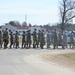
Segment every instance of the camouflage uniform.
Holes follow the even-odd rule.
[[[31,47],[31,35],[30,30],[28,30],[26,36],[26,47],[27,49]]]
[[[47,33],[47,48],[50,48],[51,40],[51,35],[49,30]]]
[[[13,48],[15,48],[15,34],[13,34]]]
[[[58,45],[61,46],[62,44],[62,34],[60,30],[58,33]]]
[[[15,38],[16,50],[19,46],[19,36],[17,31],[16,30]]]
[[[6,49],[9,41],[9,37],[8,30],[7,27],[3,34],[3,38],[4,44],[4,49]]]
[[[34,29],[33,34],[33,48],[36,48],[37,42],[37,34],[36,29]]]
[[[44,34],[44,30],[42,30],[40,40],[40,46],[42,50],[43,48],[43,47],[45,44],[45,39]]]
[[[40,43],[41,31],[39,29],[37,40],[37,47],[38,47]]]
[[[70,35],[70,48],[73,48],[74,46],[74,35],[73,30]]]
[[[51,33],[51,44],[53,44],[53,30]]]
[[[26,47],[26,43],[25,36],[26,38],[25,32],[23,32],[22,39],[22,48],[24,48]],[[24,46],[25,47],[23,47],[23,46]]]
[[[13,33],[11,31],[10,36],[10,49],[13,44]]]
[[[56,29],[55,30],[53,34],[53,47],[55,50],[56,46],[58,49],[58,39]]]
[[[68,33],[64,32],[62,38],[62,47],[64,50],[66,46],[67,49],[67,34]]]

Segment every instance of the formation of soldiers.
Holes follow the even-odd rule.
[[[57,49],[56,48],[58,49],[58,46],[61,46],[63,49],[68,48],[67,37],[67,32],[64,31],[62,35],[62,31],[60,30],[55,29],[54,31],[47,31],[46,36],[45,35],[44,30],[39,30],[37,34],[37,29],[34,29],[33,34],[31,34],[31,30],[25,31],[27,32],[23,32],[22,37],[21,43],[22,42],[21,48],[25,48],[28,49],[32,47],[36,49],[36,48],[40,48],[43,49],[45,44],[47,48],[49,48],[53,47],[53,49]],[[15,34],[14,35],[12,31],[11,30],[10,35],[7,27],[3,33],[1,27],[0,28],[0,48],[4,47],[3,48],[5,49],[8,48],[8,44],[9,44],[9,48],[16,48],[16,49],[20,48],[20,43],[19,45],[20,42],[20,40],[19,37],[20,39],[19,34],[17,30]],[[74,36],[73,30],[70,35],[70,39],[69,48],[74,48],[75,45]]]

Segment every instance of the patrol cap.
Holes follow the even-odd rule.
[[[33,29],[36,30],[36,29],[37,28]]]
[[[25,33],[25,31],[22,32]]]
[[[5,29],[8,30],[8,28]]]
[[[41,31],[40,29],[39,32]]]

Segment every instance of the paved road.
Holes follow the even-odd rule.
[[[42,53],[51,52],[58,52],[62,53],[63,52],[67,52],[64,50],[55,50],[51,49],[53,50],[49,50],[43,49],[45,50],[41,50],[35,49],[37,50],[32,49],[28,50],[30,49],[26,50],[22,49],[5,49],[7,50],[1,49],[0,52],[0,75],[75,75],[75,73],[73,72],[69,69],[62,67],[52,64],[48,63],[44,61],[40,58],[39,58],[38,54]],[[67,50],[70,51],[72,50]]]

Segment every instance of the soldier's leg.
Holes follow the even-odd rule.
[[[59,43],[58,42],[59,40],[57,38],[56,45],[56,46],[58,50]]]
[[[70,49],[71,47],[71,41],[70,43]]]
[[[43,46],[41,42],[41,49],[43,49]]]
[[[37,39],[36,43],[37,49],[38,47],[38,41]]]
[[[28,39],[26,42],[26,49],[28,49]]]
[[[41,49],[43,49],[43,41],[41,41]]]
[[[1,49],[3,44],[3,39],[1,42]]]
[[[16,50],[18,47],[18,42],[16,40],[15,44],[16,42]]]
[[[11,49],[12,42],[10,40],[10,47]]]
[[[38,44],[36,39],[35,43],[35,47],[36,49],[36,45],[38,49]]]
[[[37,40],[37,49],[39,45],[39,40]]]
[[[7,43],[5,38],[4,43],[4,49],[6,49],[6,43]]]
[[[49,42],[47,42],[47,48],[49,48]]]
[[[24,44],[23,40],[22,39],[22,49]]]
[[[53,49],[55,49],[55,41],[53,44]]]
[[[18,43],[18,48],[20,48],[19,44],[19,40]]]
[[[75,40],[74,42],[74,49],[75,47]]]
[[[17,42],[15,42],[15,48],[17,48]]]
[[[1,47],[1,38],[0,40],[0,49]]]
[[[35,40],[33,40],[33,48],[35,48]]]
[[[6,43],[4,39],[4,49],[6,49]]]
[[[29,48],[31,48],[31,41],[29,41]]]
[[[7,38],[6,43],[6,49],[9,43],[9,40]]]
[[[38,42],[38,48],[40,45],[40,39]]]
[[[11,41],[11,47],[13,45],[13,41]]]
[[[72,43],[72,48],[74,48],[74,40]]]
[[[29,39],[28,41],[28,45],[27,43],[29,49]]]
[[[13,48],[15,48],[15,41],[13,41]]]
[[[64,46],[64,41],[62,41],[62,48],[65,49],[64,47],[65,45]]]
[[[40,48],[42,48],[42,41],[40,41]]]
[[[24,40],[24,49],[26,46],[26,42]]]

